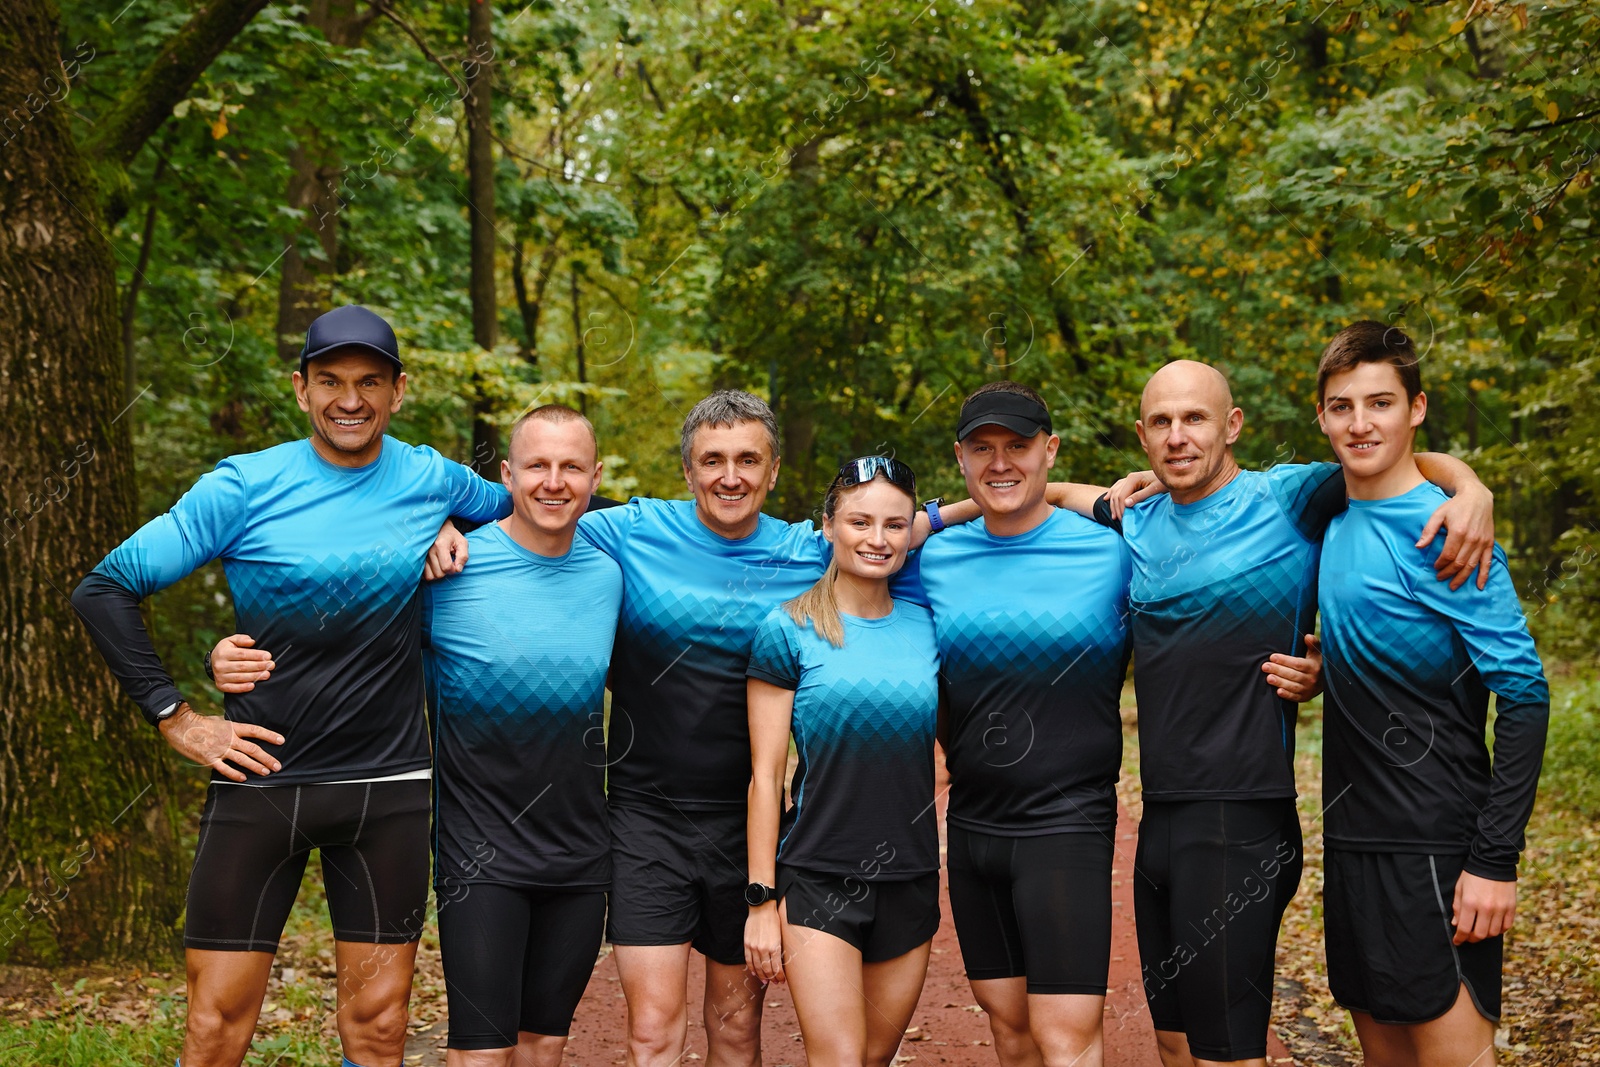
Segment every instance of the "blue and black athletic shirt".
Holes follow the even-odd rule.
[[[755,533],[734,541],[715,534],[698,519],[693,501],[636,498],[623,506],[584,515],[577,533],[619,563],[624,575],[624,600],[612,665],[609,792],[612,802],[677,810],[743,810],[751,773],[745,678],[754,631],[772,608],[801,594],[820,578],[831,548],[811,523],[790,523],[762,514]],[[892,588],[915,588],[915,562],[909,562]]]
[[[497,522],[469,534],[469,564],[463,571],[424,588],[422,635],[434,753],[435,884],[486,883],[583,889],[609,888],[610,844],[605,804],[604,690],[622,597],[622,572],[613,560],[579,538],[563,557],[544,557],[518,545]]]
[[[835,648],[809,625],[799,626],[784,608],[773,608],[757,631],[748,666],[748,676],[795,692],[791,724],[798,760],[791,786],[793,805],[783,816],[777,861],[787,866],[824,874],[865,876],[874,880],[903,881],[939,870],[937,816],[934,806],[934,745],[938,706],[938,653],[932,617],[926,608],[897,599],[890,614],[874,620],[843,614],[845,644]]]
[[[1278,697],[1260,668],[1272,653],[1304,655],[1303,636],[1315,626],[1317,566],[1322,537],[1331,518],[1345,507],[1344,478],[1337,463],[1280,464],[1264,472],[1242,471],[1224,487],[1191,504],[1175,504],[1167,494],[1154,497],[1126,511],[1120,525],[1134,560],[1130,593],[1143,796],[1147,802],[1294,798],[1293,746],[1298,704]],[[1096,520],[1115,527],[1104,497],[1096,505]]]
[[[1319,600],[1327,691],[1323,754],[1325,839],[1330,849],[1467,855],[1464,869],[1483,878],[1514,880],[1540,772],[1549,712],[1548,685],[1499,546],[1487,588],[1480,591],[1473,579],[1454,592],[1434,575],[1442,542],[1418,550],[1416,533],[1447,497],[1427,483],[1399,496],[1380,500],[1354,500],[1328,531],[1322,556]],[[1489,692],[1497,694],[1492,763],[1485,737]]]
[[[1121,759],[1120,695],[1129,656],[1127,601],[1130,552],[1115,533],[1075,514],[1054,509],[1042,524],[1022,534],[1002,537],[990,533],[981,519],[941,532],[924,546],[921,575],[935,617],[949,723],[950,823],[967,830],[1010,837],[1093,830],[1111,832],[1116,822],[1115,788]]]
[[[107,663],[149,721],[183,698],[155,653],[138,611],[138,601],[220,557],[232,595],[238,632],[249,635],[278,662],[272,676],[249,692],[225,697],[226,717],[267,727],[286,737],[282,747],[261,744],[281,762],[283,769],[247,784],[273,786],[382,777],[429,767],[430,755],[423,715],[419,584],[427,551],[444,520],[453,515],[484,522],[510,513],[507,491],[426,447],[411,446],[386,436],[378,459],[360,468],[340,467],[321,458],[307,439],[224,460],[197,482],[168,512],[150,521],[109,554],[79,586],[72,598]]]

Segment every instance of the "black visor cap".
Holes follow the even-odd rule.
[[[363,349],[384,357],[392,363],[397,373],[403,369],[398,350],[398,342],[392,327],[381,317],[367,308],[357,305],[347,305],[327,312],[317,318],[308,328],[299,363],[301,372],[305,372],[309,361],[342,349]]]
[[[962,441],[975,430],[986,425],[996,425],[1030,438],[1041,432],[1053,433],[1050,413],[1042,404],[1024,395],[1010,392],[996,391],[982,394],[971,399],[963,406],[958,424],[957,439]]]

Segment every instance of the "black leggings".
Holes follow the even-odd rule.
[[[439,907],[440,944],[447,991],[449,1021],[448,1048],[467,1050],[508,1048],[516,1045],[519,1032],[566,1037],[596,961],[604,925],[607,895],[604,891],[568,891],[474,883],[457,899],[441,900]]]
[[[1097,832],[1058,833],[1032,837],[1005,837],[949,827],[948,866],[951,907],[968,978],[973,981],[1025,976],[1029,994],[1106,995],[1111,941],[1111,875],[1113,848],[1110,838]]]
[[[426,915],[429,857],[428,842],[430,782],[422,779],[365,783],[268,786],[211,784],[202,816],[199,842],[188,889],[184,944],[191,949],[275,952],[312,849],[320,849],[326,895],[337,941],[394,944],[418,941]]]
[[[1227,1061],[1264,1057],[1274,981],[1275,950],[1281,917],[1298,886],[1303,861],[1300,828],[1293,799],[1145,802],[1135,861],[1134,894],[1138,943],[1151,1020],[1157,1030],[1186,1033],[1190,1051],[1198,1058]]]

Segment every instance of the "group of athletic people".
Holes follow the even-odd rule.
[[[971,500],[919,502],[912,470],[875,455],[841,465],[813,526],[761,514],[779,472],[779,433],[768,405],[746,392],[713,392],[686,416],[680,443],[691,500],[604,501],[594,429],[576,410],[547,404],[513,425],[500,486],[384,432],[406,391],[394,332],[366,308],[343,307],[313,323],[293,382],[312,437],[225,461],[88,575],[73,598],[103,654],[142,712],[182,754],[213,768],[185,915],[190,1012],[181,1065],[239,1064],[247,1051],[279,939],[311,849],[320,849],[337,945],[338,1025],[348,1066],[400,1064],[415,951],[426,913],[430,852],[447,989],[450,1067],[555,1067],[603,938],[613,945],[627,1011],[629,1064],[677,1064],[686,1052],[690,950],[703,953],[709,1065],[756,1065],[765,987],[788,982],[811,1064],[890,1064],[919,997],[940,915],[935,739],[949,764],[948,893],[966,970],[1003,1067],[1101,1063],[1125,669],[1134,660],[1144,807],[1134,868],[1136,919],[1146,995],[1165,1067],[1265,1060],[1277,932],[1303,863],[1292,754],[1298,704],[1325,690],[1324,827],[1329,980],[1374,1064],[1490,1062],[1502,936],[1514,913],[1516,868],[1542,755],[1548,691],[1493,533],[1491,496],[1463,463],[1411,447],[1427,406],[1409,338],[1376,322],[1347,327],[1322,354],[1318,414],[1339,461],[1241,471],[1231,452],[1244,420],[1220,372],[1189,360],[1166,365],[1145,386],[1137,429],[1151,466],[1109,489],[1047,481],[1060,443],[1041,397],[1009,380],[982,386],[962,404],[953,447]],[[233,595],[239,630],[207,656],[228,714],[196,715],[161,665],[140,620],[138,600],[220,557]],[[1484,741],[1489,691],[1498,695],[1493,762]]]

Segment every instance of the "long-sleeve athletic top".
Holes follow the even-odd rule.
[[[890,614],[874,620],[843,614],[845,646],[836,648],[808,625],[800,626],[783,607],[773,608],[757,631],[747,675],[795,693],[791,722],[798,760],[791,788],[794,804],[782,817],[778,862],[809,871],[899,882],[939,870],[937,816],[934,806],[934,745],[938,703],[938,652],[929,609],[897,600]]]
[[[949,719],[950,823],[971,831],[1010,836],[1090,831],[1110,833],[1116,824],[1115,784],[1119,775],[1122,739],[1119,704],[1130,648],[1127,613],[1130,555],[1120,536],[1074,513],[1054,510],[1041,525],[1016,536],[994,536],[981,519],[941,532],[923,548],[920,574],[935,617]]]
[[[385,436],[378,460],[350,469],[327,462],[306,439],[223,460],[165,513],[145,525],[110,553],[79,585],[72,599],[114,674],[150,722],[183,698],[155,651],[139,615],[138,601],[220,557],[232,595],[236,631],[248,635],[278,663],[271,677],[248,692],[225,697],[226,717],[267,727],[286,737],[283,746],[261,745],[282,763],[281,770],[246,783],[271,786],[364,779],[426,769],[431,761],[423,714],[419,583],[427,551],[444,520],[453,514],[483,522],[510,513],[509,493],[427,447],[412,446]]]
[[[610,881],[610,849],[605,796],[604,690],[622,596],[622,575],[617,563],[580,538],[563,557],[545,557],[519,546],[496,522],[469,534],[470,562],[463,572],[424,587],[423,644],[435,762],[434,831],[436,885],[483,882],[507,885],[607,889]]]
[[[1415,548],[1417,532],[1446,496],[1427,482],[1398,497],[1352,501],[1328,529],[1322,554],[1319,602],[1323,626],[1324,676],[1327,687],[1323,753],[1325,840],[1331,849],[1467,855],[1465,870],[1495,880],[1514,880],[1540,772],[1549,712],[1548,685],[1499,546],[1486,590],[1470,581],[1454,592],[1435,577],[1434,565],[1443,545]],[[1489,692],[1497,695],[1493,760],[1485,740]]]

